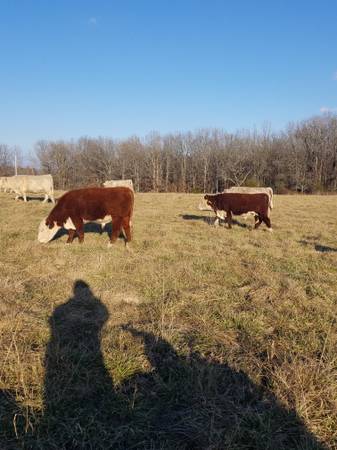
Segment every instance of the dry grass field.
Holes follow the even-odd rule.
[[[101,235],[94,226],[89,227],[83,244],[65,245],[65,235],[44,246],[36,241],[38,224],[53,206],[36,200],[15,202],[12,195],[1,193],[0,198],[0,449],[173,449],[288,450],[337,449],[337,196],[276,196],[272,215],[273,233],[268,233],[264,224],[256,231],[251,229],[252,221],[238,218],[231,231],[222,226],[216,229],[209,224],[210,213],[196,210],[202,195],[174,194],[136,194],[132,251],[126,252],[122,238],[109,250],[106,232]]]

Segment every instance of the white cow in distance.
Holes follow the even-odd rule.
[[[24,201],[27,202],[27,194],[30,193],[37,194],[42,193],[45,197],[43,202],[47,202],[49,197],[53,204],[55,202],[54,197],[54,193],[53,180],[52,175],[49,174],[45,175],[20,175],[9,177],[7,177],[6,184],[6,188],[11,189],[16,195],[15,199],[16,201],[19,197],[23,197]]]
[[[134,189],[132,179],[122,179],[120,180],[108,180],[103,183],[103,186],[106,187],[127,187],[134,191]]]
[[[237,186],[232,186],[231,188],[227,189],[226,189],[222,192],[233,193],[252,193],[250,194],[259,193],[265,193],[268,195],[269,199],[269,208],[273,210],[273,189],[270,187],[257,187]]]
[[[0,191],[8,192],[7,191],[7,177],[0,177]]]

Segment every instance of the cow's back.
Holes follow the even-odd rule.
[[[268,194],[264,193],[249,194],[241,193],[222,193],[220,194],[216,194],[217,198],[217,208],[221,210],[229,211],[236,215],[243,214],[252,211],[263,214],[264,215],[268,215],[269,202],[269,198]]]
[[[95,187],[93,188],[86,188],[73,190],[66,193],[60,198],[54,209],[62,211],[61,215],[69,217],[73,215],[80,217],[85,220],[94,220],[102,218],[107,215],[111,215],[121,217],[132,216],[134,201],[134,195],[132,190],[126,187],[104,188]]]

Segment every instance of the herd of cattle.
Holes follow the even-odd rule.
[[[134,192],[132,180],[112,180],[104,182],[103,187],[92,187],[72,190],[62,195],[47,217],[43,219],[39,226],[38,237],[39,242],[48,243],[62,227],[68,231],[68,238],[67,243],[71,243],[77,234],[80,242],[84,241],[84,223],[89,222],[97,222],[104,228],[105,224],[112,222],[112,230],[109,245],[116,241],[120,233],[123,232],[126,244],[131,241],[131,232],[134,201]],[[255,188],[239,186],[228,189],[218,194],[209,194],[204,196],[204,201],[199,204],[199,209],[213,211],[216,217],[213,225],[218,225],[220,220],[224,221],[231,229],[232,215],[239,215],[254,214],[255,228],[259,227],[263,221],[271,232],[270,214],[273,207],[273,188],[253,187]],[[0,177],[0,191],[16,193],[15,199],[22,197],[27,202],[27,194],[44,194],[44,203],[49,199],[55,204],[54,196],[53,177],[49,175],[20,175],[9,177]]]

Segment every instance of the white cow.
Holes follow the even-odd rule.
[[[43,202],[47,202],[49,197],[53,203],[55,203],[54,196],[53,180],[52,175],[49,174],[45,175],[20,175],[9,177],[7,177],[6,187],[12,190],[16,195],[15,199],[16,201],[19,197],[23,197],[24,201],[27,202],[27,193],[31,193],[35,194],[42,193],[45,195]]]
[[[4,190],[2,191],[6,192],[7,190],[7,177],[0,177],[0,191]]]
[[[123,179],[121,180],[108,180],[103,183],[103,186],[106,187],[127,187],[134,191],[134,189],[132,179]]]
[[[268,195],[269,199],[269,208],[273,210],[273,189],[270,187],[255,187],[237,186],[233,186],[230,188],[223,191],[225,192],[232,193],[230,192],[239,193],[252,193],[250,194],[259,193],[265,193]]]

